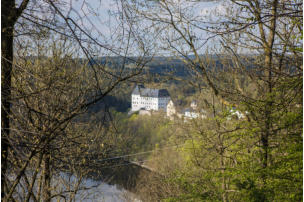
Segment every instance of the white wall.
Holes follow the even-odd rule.
[[[162,97],[160,98],[159,99],[158,108],[164,111],[165,113],[167,110],[167,106],[170,100],[170,97]]]
[[[171,117],[172,115],[176,114],[176,110],[173,102],[171,101],[173,100],[170,100],[167,106],[167,116]]]
[[[132,111],[137,111],[141,109],[141,108],[145,108],[147,110],[153,110],[157,111],[159,109],[159,105],[158,98],[146,97],[142,97],[138,95],[132,95]]]
[[[192,118],[198,118],[199,117],[199,113],[195,112],[185,112],[185,117]]]

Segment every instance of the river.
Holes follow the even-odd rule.
[[[131,202],[129,201],[136,202],[141,202],[141,200],[137,199],[134,194],[116,185],[110,185],[101,181],[92,180],[92,179],[87,178],[82,180],[75,197],[75,201],[88,202]],[[59,192],[64,193],[66,190],[70,190],[74,188],[77,181],[75,176],[66,174],[61,172],[60,177],[61,178],[57,178],[58,180],[53,181],[53,184]],[[65,198],[70,198],[69,194],[65,194]]]
[[[136,198],[134,194],[126,190],[115,185],[111,185],[101,182],[97,182],[93,180],[89,179],[85,179],[83,183],[84,186],[90,188],[87,190],[83,190],[78,192],[76,196],[76,201],[93,202],[97,201],[100,202],[128,202],[133,201],[140,202],[140,200]]]

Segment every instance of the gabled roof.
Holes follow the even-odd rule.
[[[158,91],[158,97],[169,97],[170,96],[168,91],[165,89],[161,89],[159,90]]]
[[[170,97],[169,92],[165,89],[156,89],[146,88],[142,85],[137,85],[134,89],[132,93],[132,95],[140,95],[142,97],[152,97],[156,98],[163,97]]]

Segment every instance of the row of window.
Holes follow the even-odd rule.
[[[134,108],[138,107],[142,107],[144,106],[137,105],[133,105]],[[150,106],[145,106],[144,107],[150,108],[154,108],[156,107]]]
[[[152,105],[157,105],[157,103],[151,103],[137,102],[133,102],[133,104],[139,104]]]
[[[139,107],[143,107],[143,105],[137,105],[135,104],[131,107],[136,107],[134,108]],[[159,108],[166,108],[166,105],[160,105]],[[144,105],[144,107],[149,107],[147,108],[152,107],[157,107],[154,105],[155,106],[150,106]]]
[[[148,97],[134,97],[131,99],[136,99],[137,100],[141,99],[148,100],[152,100],[156,98]],[[156,99],[163,100],[168,100],[171,98],[165,97],[161,97]]]
[[[144,104],[148,105],[146,104],[151,105],[158,105],[156,104],[162,105],[166,105],[169,103],[158,103],[144,102],[131,102],[134,104]]]
[[[135,97],[132,99],[138,99],[136,100],[140,99],[149,100],[153,100],[155,98],[149,97]]]

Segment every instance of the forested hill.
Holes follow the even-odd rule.
[[[164,85],[168,88],[174,88],[174,92],[182,97],[187,91],[192,91],[192,87],[188,86],[187,82],[180,82],[183,81],[187,81],[193,75],[190,68],[180,59],[175,58],[171,57],[164,57],[158,56],[152,58],[150,62],[147,63],[144,69],[142,74],[143,78],[143,82],[148,84],[150,82],[163,86]],[[89,112],[97,112],[101,110],[106,106],[107,107],[113,108],[117,111],[121,112],[125,112],[129,109],[131,105],[130,101],[131,92],[134,87],[134,84],[130,84],[126,89],[122,88],[114,95],[109,95],[104,99],[95,105],[90,108]],[[91,60],[90,63],[92,65],[104,65],[113,70],[119,71],[122,67],[123,63],[125,63],[125,69],[129,70],[135,67],[134,61],[138,61],[138,58],[132,57],[128,58],[118,57],[100,57]],[[224,69],[224,66],[227,65],[227,59],[225,65],[223,59],[228,57],[222,56],[210,55],[207,57],[205,57],[207,67],[210,72],[216,73]],[[88,63],[88,60],[84,59],[79,59],[80,63]],[[189,56],[192,60],[195,56]],[[167,76],[168,76],[174,79],[168,79]],[[231,60],[228,60],[230,64],[231,65]],[[174,78],[179,78],[177,80]],[[149,60],[149,58],[145,59]]]
[[[184,62],[180,59],[172,57],[166,57],[158,56],[151,58],[146,58],[146,60],[152,60],[147,63],[145,68],[144,73],[157,74],[160,76],[165,75],[171,75],[181,77],[186,77],[190,75],[189,70]],[[134,61],[138,61],[138,58],[134,57],[125,58],[121,57],[98,57],[90,61],[90,64],[101,64],[109,66],[111,68],[120,69],[124,61],[126,68],[134,68]],[[219,56],[214,55],[210,55],[207,59],[211,59],[211,63],[208,67],[211,69],[215,69],[223,68],[223,64],[220,60]],[[87,60],[79,59],[83,62],[87,62]],[[189,56],[192,60],[195,56]]]
[[[152,58],[145,57],[144,60],[148,61],[143,71],[143,74],[148,74],[162,76],[168,75],[180,77],[188,77],[191,75],[191,71],[187,64],[180,59],[175,57],[156,56]],[[125,58],[121,56],[107,56],[103,57],[92,58],[89,62],[87,58],[75,58],[76,62],[80,64],[99,65],[105,65],[113,70],[121,70],[124,62],[124,68],[129,70],[135,68],[135,63],[139,59],[136,57],[131,57]],[[205,64],[207,68],[207,71],[218,72],[219,70],[223,70],[227,67],[231,67],[232,63],[231,57],[224,55],[210,55],[206,56],[201,56],[202,60]],[[246,68],[251,68],[252,66],[250,61],[254,60],[255,55],[244,55],[243,58],[246,58],[246,61],[242,61],[242,64],[246,66]],[[28,59],[34,61],[39,58],[36,56],[28,56]],[[40,56],[39,59],[45,59],[48,57]],[[195,57],[191,55],[187,58],[194,59]]]
[[[169,86],[174,85],[174,93],[180,95],[184,95],[188,91],[192,91],[192,87],[187,85],[185,82],[181,83],[180,81],[187,81],[193,75],[190,68],[180,59],[172,57],[157,56],[152,58],[145,58],[146,60],[150,60],[146,65],[144,69],[142,74],[144,83],[158,83],[158,85],[167,85],[166,88]],[[121,112],[125,112],[131,107],[130,98],[131,92],[134,87],[134,83],[132,83],[127,86],[129,87],[120,88],[119,92],[112,94],[107,95],[103,100],[90,107],[89,113],[98,112],[105,107],[113,108],[117,111]],[[131,70],[135,67],[134,61],[138,61],[138,58],[134,57],[125,58],[121,57],[100,57],[90,60],[89,63],[91,65],[104,65],[111,69],[115,72],[121,70],[124,62],[124,67],[126,71]],[[202,56],[202,60],[206,60],[206,65],[209,72],[217,73],[225,68],[223,67],[232,65],[231,59],[226,60],[224,59],[229,57],[223,55],[211,55],[207,56]],[[88,60],[83,58],[75,59],[77,64],[88,64]],[[32,56],[27,59],[34,61],[39,58]],[[253,58],[252,56],[248,55],[247,59]],[[194,56],[187,56],[191,59],[194,59]],[[168,76],[174,79],[168,79],[167,76]],[[248,68],[250,67],[247,60]],[[175,78],[180,78],[176,80]]]

